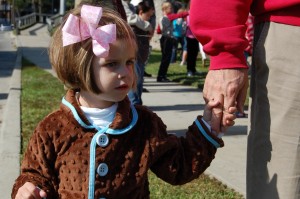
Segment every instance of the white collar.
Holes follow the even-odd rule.
[[[118,105],[118,103],[116,103],[111,106],[107,108],[103,109],[96,108],[92,108],[81,106],[80,107],[83,112],[91,124],[92,124],[101,128],[105,128],[104,127],[109,125],[113,120],[115,116]]]

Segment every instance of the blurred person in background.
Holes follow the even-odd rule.
[[[136,90],[131,90],[128,94],[129,98],[133,104],[137,104],[141,105],[143,104],[142,99],[144,76],[145,66],[150,53],[149,49],[150,45],[150,39],[152,38],[153,34],[153,28],[148,31],[144,29],[139,28],[134,22],[128,21],[128,22],[131,26],[135,34],[138,46],[137,57],[135,64],[135,69],[137,76],[137,86]],[[150,23],[149,21],[154,12],[154,7],[153,7],[146,1],[141,1],[135,8],[135,14],[146,23],[146,22]]]
[[[188,16],[188,12],[174,13],[173,12],[172,4],[169,2],[163,2],[161,7],[162,9],[163,16],[160,20],[159,25],[161,30],[161,34],[160,43],[162,55],[161,57],[161,61],[157,77],[157,82],[167,82],[171,81],[167,78],[167,74],[168,68],[170,64],[174,39],[173,34],[173,28],[172,21],[178,18],[183,18],[187,16]]]
[[[184,18],[178,18],[173,21],[173,30],[174,42],[172,52],[171,63],[176,63],[177,59],[178,47],[179,43],[181,46],[181,61],[180,65],[185,65],[186,63],[187,54],[186,39],[185,37],[187,25],[186,23],[186,19]],[[179,9],[177,13],[180,13],[186,10],[182,8],[180,9]]]

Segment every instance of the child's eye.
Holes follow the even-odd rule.
[[[109,62],[111,63],[106,63],[105,66],[109,67],[113,67],[117,65],[117,63],[115,62]]]
[[[127,66],[134,66],[135,61],[133,60],[128,60],[126,63]]]

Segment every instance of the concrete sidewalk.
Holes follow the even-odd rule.
[[[12,36],[11,32],[0,32],[0,188],[1,198],[10,198],[11,189],[15,179],[19,175],[20,155],[20,101],[21,87],[20,83],[21,77],[21,55],[15,45],[15,37]]]
[[[154,78],[147,78],[145,81],[145,87],[151,92],[143,94],[144,105],[148,106],[162,118],[168,127],[169,132],[178,135],[184,135],[185,128],[192,123],[198,114],[202,114],[204,102],[200,90],[187,86],[183,86],[175,83],[157,83]],[[230,129],[228,133],[223,138],[225,143],[225,147],[218,150],[216,157],[209,168],[206,173],[218,179],[228,186],[245,195],[246,185],[245,179],[246,171],[246,155],[247,119],[236,119],[236,125]],[[13,182],[19,171],[17,162],[19,161],[20,133],[20,129],[8,129],[12,126],[18,126],[20,123],[20,115],[19,111],[9,110],[6,104],[13,104],[19,106],[18,102],[20,97],[20,92],[12,94],[10,93],[15,90],[12,86],[9,93],[6,89],[8,88],[0,82],[0,99],[8,97],[2,106],[6,109],[5,114],[0,108],[0,117],[7,118],[3,120],[1,131],[0,144],[0,160],[1,164],[0,169],[0,189],[1,197],[6,198],[10,198],[10,194]],[[52,72],[47,53],[50,38],[45,24],[38,24],[20,33],[15,42],[18,46],[20,50],[16,51],[16,58],[19,51],[23,56],[38,66],[50,72]],[[13,65],[15,68],[14,73],[17,75],[12,75],[12,68],[9,76],[0,76],[0,81],[11,82],[20,81],[20,75],[16,72],[20,72],[18,64],[14,60]],[[9,160],[2,151],[9,146],[16,146],[17,151],[11,150],[11,154]],[[12,133],[13,130],[18,136],[8,140],[6,136]],[[2,70],[3,64],[0,58],[0,65]],[[4,173],[14,173],[9,176]],[[13,112],[19,113],[18,117]],[[11,163],[15,166],[10,167]],[[6,143],[6,145],[1,144]]]
[[[143,93],[143,103],[160,116],[168,127],[169,132],[178,135],[183,135],[188,125],[189,125],[195,120],[196,116],[203,113],[204,102],[202,92],[198,89],[187,86],[179,85],[175,83],[157,83],[155,78],[146,78],[144,86],[151,92],[147,93]],[[214,177],[235,190],[245,196],[246,190],[246,158],[247,136],[247,128],[248,118],[239,118],[235,120],[236,124],[228,130],[228,131],[223,137],[225,146],[217,151],[216,156],[211,165],[206,171],[206,173]]]

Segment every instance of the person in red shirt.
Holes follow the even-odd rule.
[[[239,112],[242,112],[247,93],[248,81],[248,68],[244,54],[248,42],[245,36],[247,18],[250,13],[255,17],[255,27],[251,74],[250,101],[250,123],[248,137],[247,160],[247,199],[276,198],[291,199],[300,198],[300,144],[299,140],[300,134],[300,124],[299,120],[300,112],[299,90],[300,86],[300,58],[299,54],[300,46],[300,0],[217,0],[213,1],[207,0],[191,0],[190,19],[190,25],[194,34],[204,47],[204,51],[210,55],[210,68],[204,86],[204,99],[207,101],[221,94],[225,95],[223,116],[227,114],[226,111],[229,107],[236,106]],[[213,124],[222,124],[213,126],[216,131],[220,131],[220,126],[227,126],[219,117]]]

